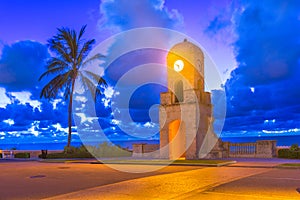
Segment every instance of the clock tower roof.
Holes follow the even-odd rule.
[[[182,57],[183,57],[188,60],[194,60],[194,56],[196,55],[202,57],[198,59],[203,59],[204,57],[203,51],[196,45],[191,42],[189,42],[185,37],[184,41],[177,44],[173,46],[170,50],[172,53],[180,55]]]

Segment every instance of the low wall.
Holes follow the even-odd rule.
[[[41,150],[0,150],[1,155],[2,153],[2,158],[14,158],[14,155],[17,153],[30,153],[30,158],[39,158],[37,157],[41,154]],[[47,150],[48,154],[53,153],[58,153],[64,151],[62,150]]]
[[[252,143],[254,142],[248,143],[237,143],[223,142],[223,146],[226,152],[226,157],[233,158],[272,158],[277,156],[276,141],[272,140],[259,140],[259,141]]]
[[[160,156],[159,150],[160,146],[159,144],[150,144],[143,143],[139,144],[133,144],[133,157],[150,158],[159,158]]]
[[[256,142],[243,143],[239,143],[221,142],[221,146],[223,147],[222,154],[223,158],[270,158],[277,157],[277,154],[276,141],[272,140],[260,140]],[[158,144],[150,144],[142,143],[140,144],[133,144],[133,157],[139,158],[160,158],[159,151],[160,145]]]

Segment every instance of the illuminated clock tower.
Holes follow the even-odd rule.
[[[200,48],[185,39],[183,42],[177,44],[171,48],[167,56],[167,71],[168,91],[164,93],[161,93],[161,99],[159,115],[160,115],[160,157],[173,160],[174,159],[182,158],[189,159],[198,159],[202,157],[200,151],[203,146],[204,139],[208,131],[212,125],[212,107],[210,93],[204,91],[204,54]]]

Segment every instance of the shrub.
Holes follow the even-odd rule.
[[[64,147],[64,150],[62,152],[58,153],[52,153],[45,155],[44,155],[46,159],[56,159],[73,158],[93,158],[93,157],[87,150],[84,146],[77,147],[71,146],[69,147]],[[39,158],[43,158],[43,155],[41,154],[40,153]]]
[[[21,153],[16,153],[14,156],[14,158],[30,158],[30,153],[28,152],[23,152]]]
[[[47,159],[51,159],[72,158],[94,158],[93,154],[94,155],[98,157],[128,157],[132,155],[132,152],[125,150],[118,146],[113,145],[106,142],[104,142],[97,147],[95,146],[86,146],[74,147],[72,146],[68,148],[66,146],[64,149],[61,153],[55,153],[47,154],[46,157]],[[42,155],[39,155],[39,158],[42,158]]]
[[[60,153],[55,153],[47,154],[46,158],[49,159],[56,159],[71,158],[93,158],[93,156],[91,154],[87,153],[80,153],[82,154],[76,153],[66,153],[62,152]]]
[[[279,149],[278,152],[278,157],[281,158],[288,158],[289,152],[291,150],[287,149]]]
[[[292,146],[291,144],[290,150],[293,151],[299,151],[299,147],[298,144],[293,144]]]
[[[87,149],[94,155],[99,158],[104,157],[102,158],[109,157],[128,157],[132,156],[132,152],[131,152],[126,149],[124,149],[119,146],[114,145],[107,142],[106,142],[99,144],[98,147],[90,146],[86,146]]]
[[[0,158],[2,158],[2,153],[0,153]]]
[[[298,144],[294,144],[289,148],[291,149],[280,149],[278,152],[278,157],[281,158],[297,159],[300,159],[300,150]]]

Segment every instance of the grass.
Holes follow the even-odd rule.
[[[69,159],[86,158],[90,158],[90,159],[94,158],[94,154],[98,157],[105,157],[109,158],[114,157],[128,157],[132,156],[132,152],[129,151],[120,147],[105,142],[97,146],[88,146],[72,147],[74,146],[69,147],[65,147],[64,151],[63,151],[59,153],[53,153],[47,154],[45,158],[48,159]],[[39,155],[40,158],[42,158],[42,155]]]
[[[220,166],[227,165],[235,163],[234,161],[214,160],[176,160],[172,161],[168,160],[135,160],[131,159],[133,160],[104,160],[103,163],[112,164],[135,164],[140,165],[138,164],[145,165],[174,165],[199,166]]]
[[[14,158],[30,158],[30,153],[28,152],[23,152],[21,153],[16,153],[14,156]]]
[[[95,161],[86,160],[88,161],[82,160],[78,160],[74,159],[70,160],[66,159],[47,159],[42,161],[44,162],[48,162],[53,163],[51,162],[64,163],[80,163],[101,164],[123,164],[144,165],[170,165],[191,166],[207,166],[216,167],[229,165],[235,163],[235,161],[221,160],[169,160],[148,160],[132,159],[128,158],[130,159],[106,159],[99,161],[95,160]]]
[[[300,168],[300,163],[285,163],[280,165],[277,167],[290,168]]]
[[[219,164],[226,163],[229,161],[219,160],[176,160],[172,163],[176,164],[180,164],[182,163],[189,164]]]

